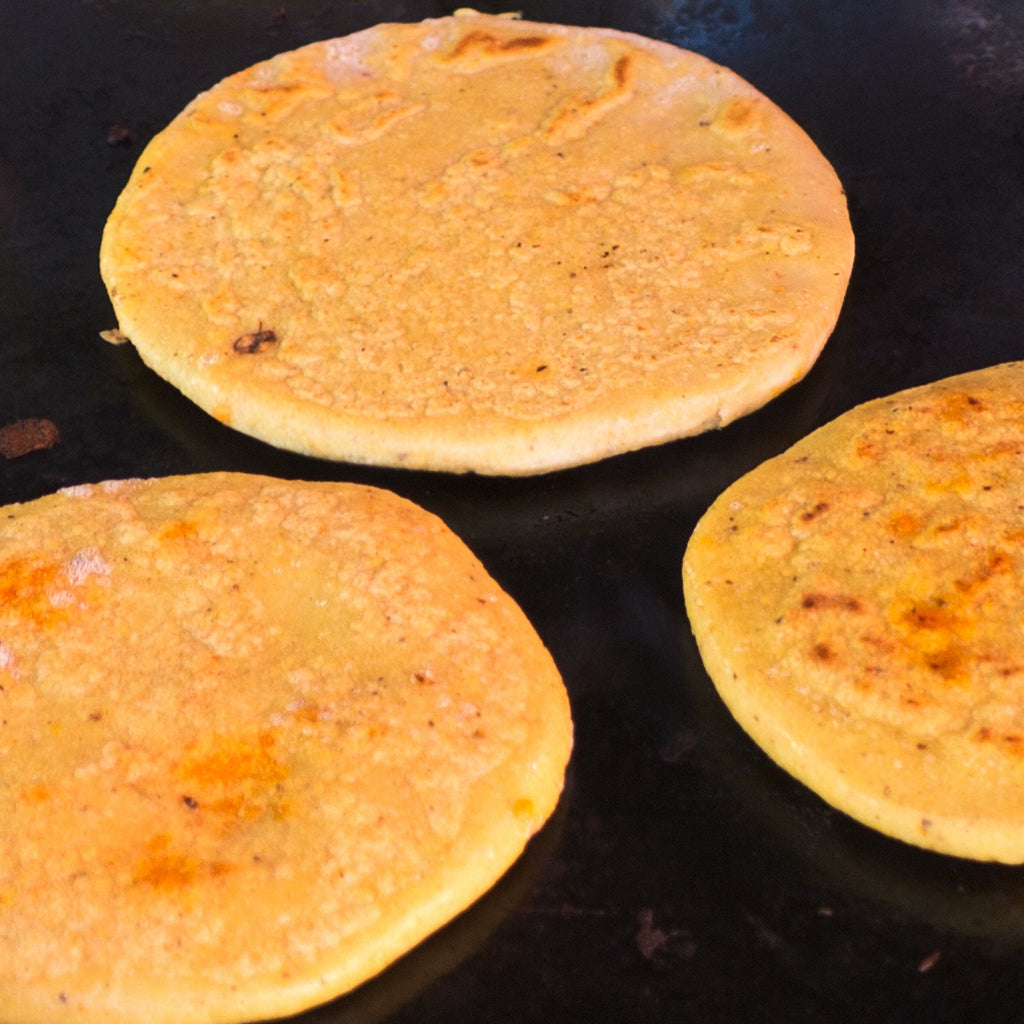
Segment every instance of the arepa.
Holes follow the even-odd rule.
[[[434,516],[387,491],[349,484],[296,482],[219,473],[88,485],[2,510],[0,540],[0,1016],[6,1024],[247,1021],[292,1014],[354,988],[468,906],[504,873],[556,806],[573,738],[568,699],[556,667],[522,612],[450,530]]]
[[[571,466],[716,427],[757,408],[804,376],[834,329],[852,268],[853,240],[843,189],[832,167],[808,136],[771,101],[731,71],[675,46],[620,31],[543,24],[467,12],[414,24],[385,24],[287,52],[232,75],[198,97],[146,146],[105,227],[99,259],[120,331],[152,368],[219,421],[277,446],[329,459],[446,471],[518,475]]]
[[[682,562],[686,606],[708,674],[738,722],[775,761],[837,808],[883,833],[932,850],[982,860],[1024,863],[1024,657],[1021,653],[1024,589],[1024,363],[1014,362],[963,374],[863,404],[826,425],[728,487],[697,524]]]

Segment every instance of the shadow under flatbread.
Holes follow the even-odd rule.
[[[382,973],[346,995],[301,1015],[302,1020],[311,1024],[374,1024],[387,1019],[430,985],[437,983],[473,956],[486,955],[487,943],[508,919],[524,912],[523,905],[537,888],[557,852],[566,814],[565,806],[571,795],[567,790],[549,821],[531,840],[521,857],[494,886],[461,914],[394,963]]]
[[[880,834],[830,806],[769,759],[742,730],[719,697],[702,664],[693,638],[688,636],[684,652],[686,691],[697,718],[703,767],[745,821],[745,827],[756,828],[770,846],[778,867],[799,878],[809,887],[838,895],[839,902],[864,912],[929,927],[947,937],[982,940],[991,947],[1024,948],[1024,874],[1018,866],[973,861],[934,853]]]

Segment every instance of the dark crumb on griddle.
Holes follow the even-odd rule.
[[[117,146],[122,146],[130,144],[132,140],[132,134],[129,129],[119,124],[113,124],[108,129],[106,137],[107,144],[112,147]]]
[[[57,427],[51,420],[43,418],[24,418],[8,424],[0,428],[0,456],[6,459],[14,459],[33,452],[52,448],[60,442],[60,433]]]

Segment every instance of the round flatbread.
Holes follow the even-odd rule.
[[[144,151],[105,228],[100,265],[119,324],[145,362],[218,420],[280,447],[329,459],[462,472],[527,474],[571,466],[719,426],[761,405],[805,375],[835,325],[851,271],[853,240],[841,183],[813,142],[776,106],[735,74],[691,52],[624,32],[549,25],[465,12],[417,24],[388,24],[288,52],[227,78],[193,101]]]
[[[236,473],[85,485],[2,511],[0,532],[0,1018],[7,1023],[244,1021],[291,1014],[342,993],[374,974],[470,904],[500,877],[555,808],[572,742],[567,696],[553,662],[521,611],[439,519],[389,492],[351,484],[286,482]]]
[[[1020,650],[1024,590],[1024,363],[1017,362],[958,376],[856,407],[727,488],[698,524],[684,556],[683,577],[687,609],[708,673],[739,723],[773,759],[839,809],[879,831],[932,850],[985,860],[1024,862],[1024,658]]]

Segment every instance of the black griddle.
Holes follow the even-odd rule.
[[[726,484],[861,400],[1024,354],[1024,6],[1012,0],[539,0],[521,8],[530,19],[625,28],[695,49],[743,75],[795,117],[832,161],[847,190],[859,250],[846,304],[832,339],[809,377],[764,409],[718,432],[532,479],[489,479],[334,465],[281,452],[220,426],[146,369],[130,347],[109,347],[97,333],[116,324],[96,267],[100,230],[143,145],[195,95],[229,73],[283,50],[387,20],[416,21],[451,9],[418,0],[0,0],[0,426],[23,417],[49,417],[62,431],[59,446],[0,463],[0,504],[28,500],[69,484],[110,478],[231,469],[298,478],[356,480],[391,488],[443,516],[523,607],[558,661],[572,700],[578,738],[560,810],[511,872],[482,900],[379,977],[350,995],[300,1017],[310,1024],[461,1022],[683,1022],[743,1024],[1010,1022],[1024,1019],[1024,869],[962,861],[920,851],[873,833],[834,811],[772,764],[739,730],[717,698],[691,639],[680,588],[681,553],[698,518]]]

